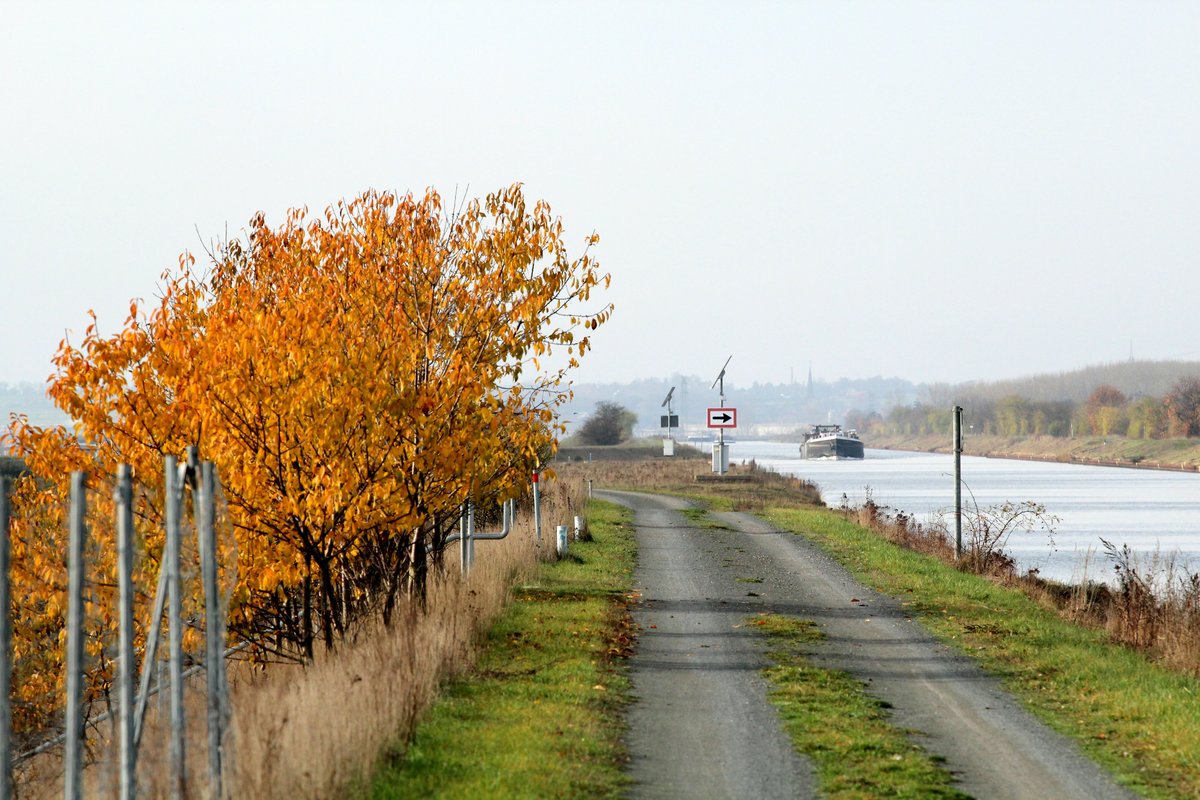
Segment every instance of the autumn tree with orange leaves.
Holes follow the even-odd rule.
[[[12,447],[45,482],[23,481],[14,497],[24,519],[59,525],[68,472],[79,467],[101,477],[128,462],[142,484],[161,488],[161,458],[195,444],[217,466],[237,534],[237,577],[230,630],[249,640],[312,656],[315,638],[331,644],[357,614],[374,609],[389,617],[400,596],[422,597],[427,573],[465,501],[492,502],[523,493],[529,472],[554,446],[560,431],[554,409],[569,397],[568,375],[590,347],[589,333],[610,318],[611,305],[592,299],[609,281],[589,252],[597,237],[587,237],[582,255],[569,256],[561,222],[542,201],[529,208],[518,185],[448,211],[435,191],[418,198],[371,191],[315,216],[293,210],[277,228],[255,216],[245,238],[218,246],[203,272],[186,256],[165,276],[161,300],[147,313],[135,303],[121,331],[104,337],[94,321],[79,344],[63,342],[56,357],[50,395],[75,421],[74,435],[14,420],[7,435]],[[140,584],[150,594],[161,543],[159,507],[143,497],[138,522],[148,556]],[[58,542],[41,542],[27,529],[20,554],[27,567],[53,557]],[[30,591],[49,592],[59,571],[24,568]],[[112,503],[99,491],[95,502]]]

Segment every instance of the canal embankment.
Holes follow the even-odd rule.
[[[964,454],[984,457],[1130,468],[1193,472],[1200,471],[1200,439],[1165,439],[1159,440],[1133,439],[1117,436],[1100,437],[1004,436],[967,433],[964,437],[963,450]],[[918,452],[952,453],[950,437],[944,434],[927,434],[915,435],[890,434],[865,436],[864,440],[869,448]]]

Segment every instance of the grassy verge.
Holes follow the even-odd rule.
[[[1200,681],[1150,664],[1144,656],[1108,642],[1102,632],[1069,624],[1018,591],[999,586],[891,544],[834,513],[820,510],[789,509],[770,512],[766,518],[783,529],[801,533],[819,544],[865,582],[886,593],[908,599],[905,604],[933,633],[981,662],[986,669],[1000,676],[1008,689],[1051,726],[1080,742],[1085,752],[1112,771],[1119,781],[1150,798],[1200,797]]]
[[[771,646],[768,656],[774,664],[764,671],[773,688],[769,697],[777,707],[797,751],[809,757],[815,764],[821,796],[833,800],[868,797],[923,798],[963,798],[967,797],[951,786],[952,775],[924,750],[910,741],[904,731],[892,726],[884,703],[868,695],[860,682],[844,672],[816,668],[808,664],[803,646],[822,637],[814,622],[784,616],[765,614],[752,618],[751,625],[769,635]]]
[[[402,756],[392,760],[359,795],[372,798],[529,798],[620,797],[624,789],[621,710],[627,701],[628,683],[620,657],[627,654],[630,632],[626,601],[632,578],[634,546],[629,512],[616,506],[592,501],[586,510],[591,542],[573,542],[568,558],[543,566],[537,580],[517,588],[512,606],[490,632],[473,674],[448,686]]]
[[[715,511],[761,511],[775,506],[802,503],[812,505],[821,503],[819,491],[815,485],[803,480],[761,469],[753,464],[731,464],[729,473],[723,477],[713,476],[705,462],[659,459],[652,461],[613,461],[564,465],[560,471],[593,480],[597,487],[622,490],[651,491],[688,497],[699,501]]]

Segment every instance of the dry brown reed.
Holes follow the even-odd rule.
[[[862,507],[841,509],[856,522],[899,546],[935,557],[960,570],[980,575],[1005,585],[1017,587],[1044,606],[1053,609],[1068,621],[1104,630],[1112,640],[1145,653],[1160,664],[1182,672],[1200,675],[1200,573],[1192,572],[1172,558],[1156,556],[1140,561],[1128,547],[1120,547],[1104,542],[1116,578],[1113,584],[1090,579],[1086,570],[1070,585],[1044,579],[1033,572],[1018,574],[1015,561],[1000,549],[970,549],[957,560],[946,527],[939,523],[919,524],[900,512],[876,505],[869,499]]]
[[[583,514],[587,488],[581,476],[568,474],[542,483],[543,541],[539,549],[529,501],[524,501],[508,539],[476,542],[476,565],[465,581],[458,573],[456,544],[446,555],[445,567],[430,583],[425,604],[406,603],[387,627],[377,618],[365,620],[334,651],[320,653],[310,664],[230,665],[232,729],[226,750],[225,797],[263,800],[343,797],[384,760],[402,754],[418,723],[435,698],[440,683],[471,668],[478,639],[507,604],[514,582],[533,568],[539,558],[553,557],[553,528]],[[139,797],[168,796],[167,710],[152,702],[139,763]],[[187,696],[189,790],[198,797],[208,789],[203,677],[190,681]],[[85,773],[88,797],[114,797],[117,790],[115,732],[107,722],[90,730],[91,763]],[[18,798],[50,797],[62,795],[61,753],[52,752],[27,764],[19,777]]]
[[[1116,578],[1115,587],[1109,594],[1103,612],[1103,625],[1114,640],[1149,653],[1162,663],[1176,669],[1200,675],[1200,573],[1191,571],[1173,557],[1155,553],[1144,559],[1138,558],[1128,546],[1118,547],[1102,539]]]

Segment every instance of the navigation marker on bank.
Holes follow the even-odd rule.
[[[674,452],[674,441],[672,433],[673,428],[678,427],[678,416],[672,413],[671,402],[675,387],[672,386],[661,405],[667,408],[667,414],[661,417],[661,426],[667,429],[667,434],[663,440],[663,456],[673,456]]]
[[[707,408],[708,416],[707,427],[715,429],[720,428],[737,428],[737,408]]]
[[[721,369],[711,388],[716,388],[719,384],[720,403],[721,407],[708,409],[708,428],[718,428],[718,441],[713,444],[712,471],[717,474],[722,475],[728,471],[728,446],[724,440],[724,429],[736,427],[736,409],[725,408],[725,396],[723,384],[726,368],[732,358],[731,354]]]

